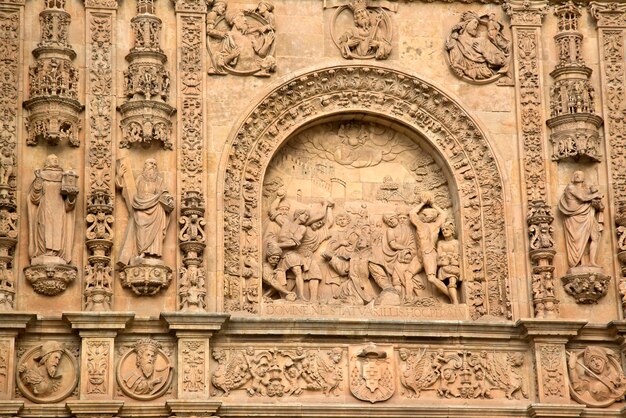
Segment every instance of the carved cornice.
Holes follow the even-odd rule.
[[[547,10],[548,2],[545,0],[505,0],[502,4],[504,10],[509,15],[512,26],[541,26],[543,17],[547,14]]]
[[[208,5],[213,2],[205,0],[172,0],[176,13],[207,13]]]
[[[626,3],[610,2],[606,3],[593,1],[589,3],[589,8],[592,15],[597,21],[597,26],[605,28],[613,27],[626,28]]]
[[[85,0],[85,7],[87,8],[98,9],[104,9],[115,10],[118,8],[118,4],[116,0]]]

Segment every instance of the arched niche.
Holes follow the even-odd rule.
[[[457,234],[462,246],[464,303],[468,306],[470,318],[475,319],[487,315],[509,319],[511,315],[508,280],[508,262],[504,216],[504,199],[502,179],[493,153],[484,134],[468,114],[451,98],[435,86],[412,75],[378,65],[345,65],[308,72],[285,82],[266,95],[243,119],[234,132],[228,144],[221,168],[223,205],[223,282],[221,298],[224,310],[231,312],[268,313],[263,309],[261,280],[263,221],[268,216],[262,211],[264,177],[271,161],[289,140],[308,129],[321,124],[346,122],[375,123],[401,133],[428,152],[446,174],[452,202],[452,214],[457,224]],[[273,309],[272,313],[280,315],[287,311]],[[301,315],[309,316],[312,312],[303,310]],[[298,310],[287,313],[298,316]]]

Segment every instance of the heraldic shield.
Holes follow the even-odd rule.
[[[351,392],[356,398],[373,403],[389,399],[395,391],[395,372],[393,364],[393,346],[380,346],[370,343],[363,346],[349,347],[350,377],[349,383]]]

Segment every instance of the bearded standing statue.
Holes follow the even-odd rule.
[[[162,278],[168,275],[167,284],[171,278],[171,269],[162,265],[163,245],[170,219],[170,215],[174,208],[174,198],[166,189],[163,178],[158,172],[156,159],[146,159],[142,173],[134,180],[128,159],[124,158],[118,161],[118,170],[116,180],[117,187],[122,189],[122,193],[129,213],[129,218],[124,239],[117,260],[117,264],[122,267],[139,267],[131,274],[124,274],[123,281],[125,285],[132,288],[137,294],[155,294],[165,283]],[[143,280],[150,283],[154,277],[156,285],[152,286],[145,285],[142,289],[136,288],[132,282],[133,278],[139,281]],[[158,268],[167,270],[160,272]]]

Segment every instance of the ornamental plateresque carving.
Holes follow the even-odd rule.
[[[428,84],[405,74],[379,67],[343,66],[303,75],[278,89],[250,113],[232,142],[225,174],[224,245],[231,250],[224,254],[225,290],[225,310],[258,312],[260,303],[267,314],[359,315],[424,316],[431,315],[428,305],[438,300],[447,310],[443,317],[464,317],[462,305],[455,309],[449,289],[462,284],[470,318],[488,315],[509,317],[507,274],[501,182],[490,149],[476,125],[451,100]],[[362,108],[383,118],[387,115],[412,127],[424,137],[417,142],[409,140],[382,152],[379,144],[365,141],[366,136],[376,141],[398,141],[392,131],[357,123],[351,126],[336,124],[325,141],[309,136],[310,145],[303,148],[328,162],[312,168],[310,185],[301,190],[285,188],[280,182],[307,169],[293,160],[295,169],[273,179],[269,178],[275,165],[289,160],[288,145],[277,151],[295,129],[320,116],[336,113],[348,114]],[[339,199],[333,201],[331,191],[339,192],[348,178],[331,181],[333,169],[360,174],[362,168],[394,157],[402,151],[417,150],[421,143],[427,149],[443,154],[450,163],[449,168],[438,168],[422,156],[423,167],[417,162],[400,177],[385,179],[383,174],[362,183],[358,190],[345,190],[349,208]],[[289,228],[308,231],[307,255],[268,261],[266,250],[279,252],[261,236],[267,233],[267,211],[282,192],[295,204]],[[389,250],[391,259],[395,255],[409,263],[390,263],[398,268],[394,287],[393,270],[383,256],[375,263],[358,262],[360,254],[373,252],[372,239],[383,241],[382,233],[395,228],[383,223],[382,214],[396,214],[396,202],[400,213],[417,215],[416,221],[397,229],[400,235],[415,235],[408,251]],[[301,305],[317,291],[320,300],[322,281],[326,286],[333,275],[340,287],[351,288],[356,281],[363,281],[374,290],[365,298],[358,291],[338,293],[338,304],[309,302],[292,310],[289,305]],[[339,234],[349,219],[352,227],[360,223],[359,231],[350,237],[354,258],[340,254],[344,249],[329,249],[331,238],[322,234],[325,229]],[[437,241],[451,239],[455,228],[461,243],[458,260],[454,253],[455,243],[449,243],[440,262],[436,254]],[[437,194],[418,192],[429,183],[421,181],[433,170],[442,172],[433,187],[442,187]],[[432,238],[421,237],[411,228],[428,222]],[[349,214],[335,226],[328,228],[330,215],[335,218],[334,211]],[[407,286],[419,291],[423,285],[430,293],[425,299],[407,292]],[[443,185],[453,178],[459,195],[451,196]],[[442,208],[449,207],[455,201],[459,210],[453,218]],[[447,238],[440,232],[446,219],[456,222],[458,227],[447,224]],[[293,287],[284,289],[283,270],[287,279],[293,274]],[[407,280],[413,271],[422,275],[420,279]],[[270,298],[280,298],[281,304],[267,300],[267,290]],[[413,257],[413,248],[419,245],[423,248]],[[392,308],[376,312],[378,304]],[[321,227],[312,233],[312,221]],[[265,170],[264,186],[258,180]],[[312,199],[311,189],[322,199]],[[329,263],[334,257],[344,263]],[[353,300],[363,307],[355,310]],[[319,253],[323,242],[327,251]],[[429,254],[425,266],[423,253]],[[458,261],[458,278],[454,273]],[[298,212],[299,220],[292,218]]]
[[[511,43],[503,32],[503,24],[497,20],[494,13],[480,16],[470,10],[462,14],[460,22],[453,27],[445,43],[446,57],[453,73],[464,80],[475,83],[488,83],[496,80],[504,76],[510,79]]]
[[[261,0],[255,8],[243,9],[235,4],[229,6],[225,0],[216,0],[207,16],[207,48],[210,60],[208,74],[215,75],[224,75],[228,74],[241,75],[252,75],[262,77],[267,77],[276,70],[276,61],[274,56],[276,29],[273,4],[265,0]]]
[[[16,153],[18,125],[17,111],[18,107],[18,85],[20,18],[19,10],[0,10],[0,42],[3,46],[0,50],[0,60],[2,64],[0,71],[0,88],[3,93],[0,97],[0,311],[13,311],[15,298],[14,250],[17,243],[18,231],[18,218],[16,194],[16,188],[18,175]]]
[[[30,112],[26,123],[28,134],[26,142],[29,145],[37,145],[41,140],[53,145],[63,142],[75,147],[80,145],[79,132],[82,126],[79,115],[83,108],[78,99],[79,87],[79,77],[78,70],[71,62],[77,55],[68,42],[68,30],[71,19],[69,14],[64,9],[66,0],[46,0],[45,9],[40,13],[41,41],[33,52],[36,62],[29,68],[29,100],[24,102],[24,107]]]
[[[24,353],[19,360],[19,365],[17,371],[17,386],[22,394],[31,401],[38,403],[54,403],[66,398],[73,392],[78,382],[79,371],[76,358],[64,344],[56,341],[47,341],[42,344],[31,348]]]
[[[574,350],[568,353],[568,367],[570,392],[573,399],[590,407],[606,407],[623,398],[626,393],[626,380],[619,355],[607,348],[590,346],[582,350]]]
[[[170,118],[176,110],[168,104],[171,85],[170,74],[165,66],[167,58],[160,45],[162,22],[155,14],[154,0],[137,0],[137,15],[130,21],[134,37],[134,45],[126,58],[129,63],[129,67],[124,73],[124,94],[127,100],[119,108],[122,114],[120,124],[122,131],[121,148],[128,148],[138,143],[148,148],[153,141],[160,143],[163,148],[167,150],[174,149],[171,137],[172,124]]]
[[[123,347],[118,363],[116,376],[119,387],[125,395],[136,400],[145,401],[155,399],[165,394],[171,386],[174,374],[173,366],[170,359],[172,354],[157,341],[149,338],[139,340],[130,347]]]

